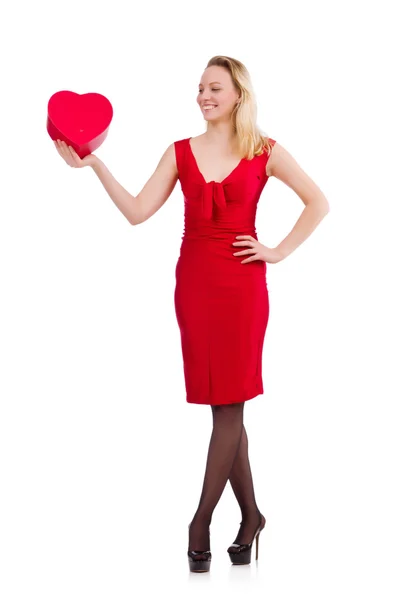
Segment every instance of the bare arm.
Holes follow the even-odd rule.
[[[328,201],[324,194],[315,182],[311,179],[287,150],[278,143],[276,143],[268,160],[267,165],[267,173],[283,182],[297,194],[305,205],[305,207],[293,228],[285,238],[278,244],[277,248],[284,258],[293,252],[315,229],[330,209]]]
[[[132,225],[136,225],[145,221],[155,214],[166,201],[172,192],[178,179],[178,175],[175,156],[174,144],[171,144],[164,153],[159,162],[156,169],[139,194],[134,197],[118,182],[110,172],[102,161],[99,158],[92,167],[112,200]]]

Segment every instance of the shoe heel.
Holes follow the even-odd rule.
[[[266,520],[263,526],[258,532],[256,536],[256,560],[258,560],[259,552],[259,537],[261,532],[264,528],[266,523]]]
[[[250,544],[244,544],[240,545],[236,544],[231,545],[239,548],[238,552],[230,551],[231,546],[228,550],[229,555],[231,561],[233,565],[246,565],[251,563],[252,546],[255,538],[256,546],[256,560],[258,560],[259,552],[259,536],[264,527],[266,523],[266,520],[264,520],[263,526],[260,526],[254,536],[254,538]]]

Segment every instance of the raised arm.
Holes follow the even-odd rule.
[[[154,215],[163,205],[172,193],[178,179],[178,174],[174,146],[173,142],[166,150],[160,160],[154,172],[137,196],[137,214],[135,220],[132,224],[135,225],[142,223]]]
[[[100,159],[96,160],[92,167],[109,195],[115,204],[133,226],[145,221],[155,214],[166,201],[172,192],[178,179],[178,175],[175,154],[173,142],[166,150],[160,160],[154,172],[141,191],[136,197],[132,195],[115,179],[106,166]]]

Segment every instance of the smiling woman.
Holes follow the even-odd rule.
[[[211,559],[209,529],[212,513],[229,478],[241,508],[243,517],[238,534],[228,551],[232,564],[246,564],[250,562],[253,542],[264,528],[266,520],[256,504],[247,450],[248,440],[243,424],[243,411],[246,401],[263,394],[262,361],[264,339],[269,317],[269,300],[266,280],[267,264],[282,261],[283,255],[279,248],[268,248],[258,242],[255,223],[258,201],[271,173],[282,173],[286,183],[297,190],[314,188],[307,185],[309,179],[286,152],[279,152],[275,140],[262,134],[256,124],[256,104],[248,72],[240,61],[218,56],[210,60],[201,78],[197,102],[207,123],[206,134],[174,141],[175,159],[181,188],[184,196],[185,228],[176,270],[175,309],[180,330],[187,402],[212,406],[213,428],[200,502],[189,528],[189,569],[196,571],[209,571]],[[303,196],[305,203],[321,196]]]
[[[211,561],[209,529],[213,512],[229,479],[241,509],[242,519],[238,533],[228,551],[232,564],[249,564],[254,538],[258,557],[258,539],[266,521],[256,503],[248,454],[248,439],[243,420],[245,402],[263,394],[262,364],[263,344],[269,316],[269,300],[266,280],[268,263],[277,263],[293,251],[311,233],[328,211],[328,202],[318,187],[280,144],[260,131],[256,123],[256,103],[249,75],[244,65],[237,60],[226,56],[215,56],[209,61],[200,81],[197,102],[207,125],[206,133],[195,137],[187,137],[171,143],[162,156],[156,170],[135,198],[118,183],[101,161],[92,155],[83,160],[61,144],[57,150],[70,166],[79,167],[90,164],[119,209],[134,226],[146,221],[163,206],[179,179],[184,201],[184,233],[175,272],[175,312],[180,334],[187,402],[211,406],[213,425],[200,501],[189,527],[188,559],[190,571],[204,572],[209,570]],[[266,247],[258,241],[255,222],[259,198],[270,176],[276,177],[294,190],[306,206],[293,229],[276,248]]]
[[[197,101],[207,122],[207,132],[201,136],[185,138],[174,142],[175,158],[179,180],[184,197],[185,217],[184,234],[175,273],[176,283],[174,296],[176,316],[180,330],[187,402],[212,406],[214,424],[200,504],[189,527],[189,564],[191,571],[206,571],[210,568],[209,527],[212,513],[230,475],[234,457],[239,448],[243,426],[243,410],[245,402],[263,393],[262,368],[263,343],[269,315],[269,305],[266,278],[266,262],[257,255],[255,218],[258,200],[268,179],[266,168],[275,140],[263,136],[244,112],[252,107],[249,83],[243,65],[232,59],[217,65],[214,58],[202,76]],[[251,483],[236,466],[235,486],[239,488],[238,477],[245,490],[240,497],[250,510],[230,551],[231,562],[250,562],[250,546],[244,555],[242,543],[250,543],[266,523],[251,495]],[[242,244],[256,251],[253,256],[242,259],[234,244]]]
[[[210,60],[198,86],[197,101],[207,122],[207,132],[215,131],[223,123],[229,135],[223,136],[225,145],[232,148],[238,154],[250,160],[254,155],[262,153],[264,146],[268,153],[272,151],[267,137],[260,130],[256,123],[256,116],[257,112],[255,96],[248,72],[243,64],[238,60],[222,56],[215,56]]]

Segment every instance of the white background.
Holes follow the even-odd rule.
[[[396,132],[394,78],[395,31],[388,2],[183,2],[127,3],[119,2],[23,2],[1,9],[2,107],[0,251],[1,255],[0,372],[0,594],[3,600],[62,600],[220,597],[318,600],[359,598],[396,600],[395,428],[396,299],[395,286]],[[240,59],[250,71],[256,95],[259,127],[288,150],[325,193],[332,210],[306,242],[281,263],[268,265],[270,316],[263,353],[264,394],[246,403],[245,417],[257,502],[268,522],[260,537],[259,561],[247,567],[232,567],[226,550],[237,534],[241,515],[229,482],[214,512],[211,528],[212,567],[209,574],[189,574],[187,558],[188,526],[199,501],[212,424],[210,407],[186,404],[179,331],[174,310],[175,267],[183,232],[183,198],[179,182],[165,205],[146,223],[133,228],[112,202],[91,168],[71,169],[60,157],[46,131],[47,102],[59,90],[103,93],[113,103],[114,115],[107,139],[96,152],[123,186],[137,196],[171,142],[205,132],[205,123],[196,102],[198,83],[208,60],[217,53]],[[261,194],[256,223],[259,241],[274,247],[289,233],[303,208],[300,198],[273,176]]]

